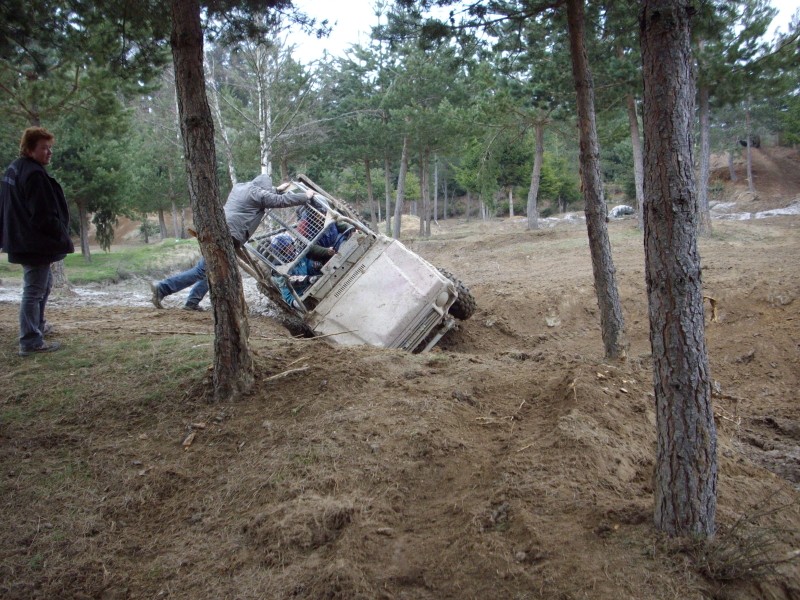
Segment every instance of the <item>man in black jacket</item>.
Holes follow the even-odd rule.
[[[59,350],[59,342],[46,342],[43,337],[52,330],[44,315],[46,303],[52,287],[51,263],[61,260],[75,249],[69,234],[69,211],[62,187],[44,169],[51,159],[54,136],[44,128],[34,127],[25,130],[20,143],[20,156],[7,169],[0,184],[0,250],[7,252],[9,262],[23,265],[23,291],[20,309],[19,356]]]

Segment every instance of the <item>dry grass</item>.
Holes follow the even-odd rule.
[[[796,563],[790,554],[800,546],[796,456],[799,374],[796,368],[800,274],[792,263],[774,259],[778,245],[787,256],[800,252],[795,221],[725,226],[726,237],[704,241],[705,284],[719,303],[719,320],[707,329],[713,377],[719,385],[717,413],[736,416],[720,422],[719,537],[708,544],[665,548],[652,526],[654,419],[641,244],[625,223],[611,228],[632,352],[629,361],[611,364],[603,359],[584,231],[577,227],[536,234],[508,228],[492,233],[461,223],[448,241],[411,242],[426,258],[458,275],[476,295],[480,311],[427,355],[292,340],[268,319],[251,318],[259,385],[252,395],[229,405],[205,401],[213,315],[135,305],[122,308],[59,304],[50,312],[66,350],[25,360],[15,356],[16,304],[0,304],[0,346],[7,354],[0,380],[0,501],[6,525],[0,532],[0,596],[4,598],[263,598],[546,599],[791,598],[800,594]]]

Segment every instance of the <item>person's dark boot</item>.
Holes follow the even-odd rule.
[[[159,309],[163,309],[163,306],[161,302],[164,296],[159,290],[158,282],[150,282],[150,287],[152,294],[151,301],[155,307]]]

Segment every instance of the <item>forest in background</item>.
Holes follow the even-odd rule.
[[[292,33],[300,28],[324,31],[324,26],[294,12],[272,11],[261,25],[272,33],[235,41],[218,37],[206,44],[207,95],[214,116],[219,180],[223,199],[232,185],[266,171],[279,181],[304,172],[335,195],[348,199],[376,224],[394,211],[404,146],[407,150],[408,172],[401,190],[405,210],[420,216],[420,236],[430,235],[430,221],[455,216],[481,217],[528,214],[529,219],[581,206],[574,85],[572,81],[565,10],[517,1],[492,4],[492,11],[452,12],[450,28],[421,9],[424,3],[377,3],[379,22],[367,43],[352,46],[344,58],[329,58],[307,66],[296,60]],[[160,237],[184,237],[183,216],[189,200],[169,51],[162,45],[147,46],[147,32],[133,32],[121,42],[99,6],[94,21],[71,27],[67,3],[55,1],[32,2],[30,10],[51,16],[39,30],[30,30],[25,47],[3,42],[0,78],[0,130],[7,141],[0,149],[5,165],[15,158],[21,129],[37,123],[58,136],[52,171],[67,191],[85,256],[89,258],[88,232],[91,220],[101,247],[110,248],[118,216],[145,220],[147,214],[158,216]],[[732,156],[748,139],[754,145],[796,144],[800,138],[800,106],[797,14],[785,32],[767,40],[766,33],[776,11],[764,0],[700,3],[693,33],[698,95],[696,163],[701,197],[707,190],[709,153]],[[635,159],[640,137],[641,68],[635,2],[604,2],[586,8],[586,42],[593,79],[603,179],[607,195],[638,206],[641,196]]]

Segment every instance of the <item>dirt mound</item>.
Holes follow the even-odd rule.
[[[780,563],[800,546],[800,410],[796,391],[800,388],[800,273],[793,261],[775,258],[800,255],[799,216],[715,224],[715,236],[700,240],[705,291],[716,302],[706,321],[720,456],[718,543],[710,547],[671,544],[652,529],[655,421],[641,234],[629,220],[609,224],[630,349],[627,362],[604,361],[585,228],[569,225],[528,233],[521,222],[442,222],[442,234],[430,240],[407,240],[410,247],[464,281],[478,301],[478,313],[445,337],[437,351],[419,355],[364,347],[342,348],[324,340],[293,340],[269,318],[251,316],[251,339],[260,381],[251,397],[230,405],[207,404],[203,399],[211,348],[212,314],[147,307],[146,289],[128,306],[86,306],[56,291],[50,312],[66,351],[25,361],[15,356],[16,302],[0,303],[0,340],[8,363],[1,382],[14,393],[1,400],[0,460],[4,470],[2,508],[7,524],[1,535],[0,594],[5,598],[476,598],[797,598],[800,594],[797,562]],[[40,405],[36,398],[53,384],[64,390],[56,409]],[[186,360],[184,381],[164,381],[165,365]],[[774,570],[748,570],[759,558],[741,549],[763,551]],[[103,361],[104,370],[94,369],[97,357],[125,351],[126,361]]]
[[[722,192],[717,192],[721,201],[735,201],[741,211],[755,212],[785,207],[800,198],[800,151],[786,147],[751,148],[751,167],[755,193],[750,192],[747,177],[746,150],[742,148],[734,162],[736,181],[732,182],[726,157],[714,156],[711,161],[711,180],[723,183]]]

